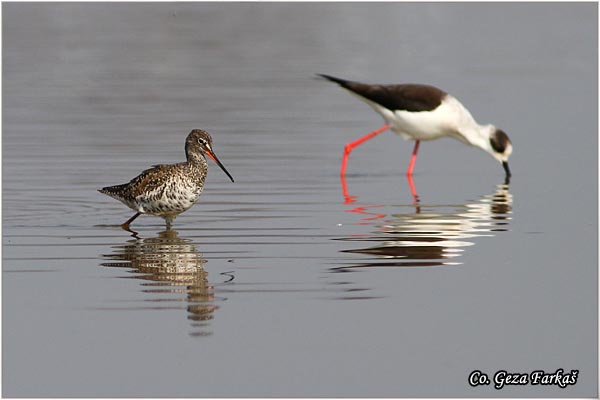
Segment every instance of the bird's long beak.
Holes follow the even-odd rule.
[[[234,181],[234,179],[224,166],[219,160],[211,149],[207,149],[206,153],[224,172],[230,179],[233,183]]]
[[[502,164],[503,167],[505,171],[506,175],[507,178],[511,176],[511,174],[508,163],[507,161],[503,161]]]

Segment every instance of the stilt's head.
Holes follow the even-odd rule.
[[[511,174],[508,164],[508,159],[512,153],[513,147],[510,139],[506,133],[500,129],[496,128],[491,125],[486,126],[489,137],[488,136],[487,141],[482,148],[500,162],[505,170],[506,176],[510,176]]]
[[[230,173],[226,169],[223,164],[219,161],[212,149],[212,138],[206,131],[199,129],[195,129],[191,131],[186,140],[185,150],[188,161],[201,155],[208,155],[225,173],[234,183],[234,180]]]

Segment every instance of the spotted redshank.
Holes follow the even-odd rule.
[[[357,146],[384,131],[390,129],[407,140],[414,140],[415,144],[407,172],[408,177],[412,175],[420,142],[446,137],[451,137],[471,146],[482,149],[502,164],[508,181],[511,174],[508,164],[508,159],[513,149],[511,141],[505,132],[491,125],[479,125],[470,113],[456,98],[433,86],[418,84],[381,85],[365,84],[346,80],[327,75],[319,74],[319,76],[336,83],[368,104],[385,119],[386,125],[346,145],[340,173],[345,174],[348,155]]]
[[[186,138],[185,149],[187,161],[175,164],[165,165],[156,165],[144,171],[128,183],[99,189],[99,191],[120,201],[136,212],[136,214],[120,226],[124,229],[130,231],[129,226],[140,214],[148,214],[164,218],[168,229],[177,215],[191,208],[196,202],[202,192],[207,172],[207,163],[205,154],[214,160],[233,182],[233,178],[216,156],[212,149],[212,138],[206,131],[194,128]]]

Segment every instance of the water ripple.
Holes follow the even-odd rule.
[[[141,292],[152,294],[150,298],[144,300],[144,305],[135,308],[168,309],[185,307],[192,326],[191,336],[207,336],[211,334],[210,322],[214,317],[214,313],[218,308],[215,302],[213,286],[209,285],[207,272],[203,267],[207,261],[190,240],[180,238],[176,231],[171,230],[160,232],[156,237],[128,240],[125,244],[113,246],[113,253],[104,255],[103,259],[108,260],[100,265],[113,268],[127,268],[133,274],[130,278],[143,280]]]
[[[475,239],[481,237],[493,237],[495,233],[508,231],[512,215],[513,197],[507,184],[499,184],[493,193],[485,195],[474,201],[463,204],[451,205],[422,205],[415,193],[415,201],[412,207],[414,212],[394,212],[399,207],[393,207],[391,212],[386,212],[388,207],[381,205],[361,205],[355,197],[346,196],[351,207],[347,211],[362,216],[356,224],[362,226],[366,225],[376,229],[368,234],[357,234],[335,239],[340,241],[356,243],[374,243],[376,245],[340,250],[345,253],[356,253],[371,256],[368,261],[335,267],[330,270],[338,272],[346,272],[354,268],[391,267],[423,267],[461,265],[458,259],[467,248],[476,244]]]

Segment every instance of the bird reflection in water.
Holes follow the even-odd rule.
[[[408,208],[411,212],[401,212],[385,213],[387,206],[379,205],[359,205],[357,197],[349,195],[344,175],[342,177],[342,188],[345,204],[352,204],[352,208],[346,211],[362,215],[359,225],[367,225],[375,227],[376,231],[370,234],[345,237],[337,240],[353,242],[377,242],[375,246],[344,250],[345,253],[359,253],[377,257],[372,261],[357,265],[344,266],[332,268],[338,272],[347,272],[353,268],[378,267],[421,267],[451,265],[460,265],[456,258],[462,254],[465,248],[474,245],[474,237],[494,236],[496,232],[508,231],[512,213],[513,196],[509,191],[508,182],[496,185],[495,191],[476,200],[458,205],[422,205],[411,177],[407,177],[413,201],[410,206],[398,206],[404,209]]]
[[[112,261],[100,264],[107,267],[129,268],[133,274],[132,278],[145,280],[143,293],[150,293],[154,296],[146,301],[154,302],[153,309],[179,309],[180,307],[173,307],[173,303],[184,302],[188,312],[188,319],[192,321],[193,332],[191,336],[206,336],[211,334],[208,321],[212,320],[214,311],[218,308],[214,303],[213,287],[208,284],[207,273],[203,266],[206,262],[201,253],[196,250],[196,246],[188,239],[179,238],[177,231],[167,230],[159,233],[157,237],[149,238],[140,238],[128,240],[126,244],[115,246],[113,254],[105,255],[105,259]],[[177,298],[172,295],[185,295],[185,298]]]

